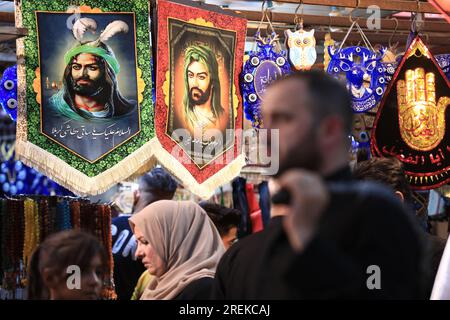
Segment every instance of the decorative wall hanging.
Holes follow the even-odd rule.
[[[384,69],[381,60],[384,56],[385,48],[378,52],[375,51],[359,26],[355,20],[349,29],[346,36],[337,50],[332,47],[328,47],[331,60],[327,72],[337,78],[341,78],[344,73],[347,86],[352,98],[352,107],[354,112],[358,113],[367,111],[375,107],[381,99],[385,90],[386,78],[385,80]],[[356,25],[367,47],[356,46],[343,48],[344,43],[350,32],[355,25]]]
[[[7,68],[4,72],[0,81],[0,103],[4,110],[10,117],[15,122],[17,118],[17,66],[15,65]]]
[[[263,11],[263,17],[255,35],[255,40],[257,48],[249,53],[249,57],[244,65],[241,80],[241,86],[243,94],[244,111],[246,118],[252,122],[253,127],[258,128],[262,126],[261,120],[260,107],[263,97],[264,92],[269,84],[278,78],[287,75],[290,71],[290,66],[286,58],[286,52],[281,50],[279,43],[278,35],[274,31],[266,11]],[[266,16],[272,33],[265,38],[260,35],[260,28],[263,21]]]
[[[324,40],[324,70],[327,71],[329,63],[330,63],[331,59],[329,52],[329,47],[334,47],[335,41],[333,40],[330,32],[329,32],[325,34]]]
[[[286,46],[288,49],[288,54],[289,60],[292,66],[297,70],[309,70],[314,64],[316,60],[317,56],[316,49],[315,50],[316,42],[314,35],[314,29],[308,31],[304,30],[303,25],[303,3],[300,3],[296,10],[295,17],[296,30],[294,32],[290,30],[285,30],[286,42]],[[301,15],[300,19],[297,15],[297,12],[301,6]]]
[[[447,78],[450,79],[450,54],[439,54],[441,55],[436,55],[435,58],[439,65],[442,69],[444,73],[445,75],[446,73]]]
[[[19,104],[17,141],[16,150],[21,160],[78,194],[98,194],[146,167],[150,167],[151,147],[150,140],[154,137],[153,116],[150,30],[148,21],[149,7],[147,0],[126,1],[116,0],[90,0],[76,1],[80,6],[71,6],[72,0],[23,0],[16,2],[16,26],[28,28],[29,36],[18,41],[17,54],[25,57],[25,64],[18,66],[18,90]]]
[[[373,131],[371,149],[376,156],[395,157],[404,163],[406,173],[411,186],[416,189],[426,190],[438,187],[450,181],[450,176],[448,172],[450,168],[450,132],[448,126],[450,115],[447,111],[447,107],[450,103],[450,83],[429,50],[418,36],[413,41],[402,59],[382,101],[378,112]]]
[[[185,187],[202,198],[210,197],[216,188],[236,176],[245,163],[245,159],[241,153],[238,132],[242,127],[242,105],[239,84],[239,74],[242,69],[246,31],[246,20],[227,13],[218,7],[183,1],[158,1],[157,12],[158,37],[157,44],[158,60],[156,82],[156,103],[155,126],[160,144],[155,154],[159,162],[180,179]]]

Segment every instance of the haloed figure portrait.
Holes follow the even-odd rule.
[[[167,135],[173,136],[174,131],[181,129],[190,136],[182,141],[177,141],[196,164],[200,166],[205,165],[216,156],[224,152],[233,141],[233,135],[235,115],[233,107],[234,51],[236,36],[234,32],[192,24],[169,18],[170,58],[171,81],[169,95],[169,114]]]
[[[96,161],[140,131],[140,116],[137,95],[137,84],[135,36],[135,21],[133,13],[125,13],[83,14],[74,21],[70,21],[71,15],[65,13],[37,12],[41,77],[41,88],[42,100],[41,105],[42,133],[79,156],[91,162]]]

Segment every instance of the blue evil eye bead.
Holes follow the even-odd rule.
[[[15,185],[11,185],[10,187],[10,191],[9,189],[10,194],[14,195],[17,194],[17,187]]]
[[[378,95],[382,95],[383,93],[383,89],[381,87],[377,87],[376,92]]]
[[[7,193],[10,191],[10,184],[8,183],[4,183],[3,186],[3,190],[6,194]]]
[[[4,184],[2,183],[6,182],[6,175],[4,174],[0,174],[0,183]]]
[[[18,180],[25,180],[26,178],[26,172],[25,170],[21,170],[18,174],[17,176]]]
[[[10,99],[8,99],[7,103],[7,107],[11,109],[13,109],[17,108],[17,100],[12,98]]]
[[[369,137],[367,133],[363,131],[363,133],[362,131],[359,135],[361,141],[363,142],[367,142],[369,139]]]
[[[250,63],[254,66],[255,66],[259,65],[260,61],[258,57],[253,57],[252,59],[251,57]]]
[[[22,181],[18,181],[16,184],[17,189],[20,191],[24,189],[24,183]]]
[[[251,102],[255,102],[257,99],[257,95],[253,93],[249,95],[249,101]]]
[[[360,46],[359,48],[358,46],[356,49],[356,53],[357,51],[359,53],[361,50]]]
[[[253,81],[253,75],[249,73],[247,73],[246,75],[245,73],[244,79],[247,83],[248,81],[248,83]]]
[[[382,76],[381,78],[380,76],[379,81],[381,84],[385,83],[385,80]]]
[[[338,67],[334,67],[333,70],[335,72],[339,72],[339,68]]]
[[[279,57],[276,59],[276,63],[278,66],[282,66],[284,65],[286,61],[285,58],[281,57]]]
[[[10,90],[14,89],[14,82],[11,80],[6,80],[4,83],[4,87],[6,90]]]
[[[383,72],[383,68],[378,68],[378,72],[382,73]]]
[[[22,170],[23,166],[23,165],[20,161],[16,161],[15,165],[14,169],[15,167],[15,171],[17,171],[17,172]]]

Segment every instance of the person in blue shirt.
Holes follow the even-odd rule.
[[[130,228],[128,220],[131,215],[122,215],[112,220],[112,239],[113,247],[112,249],[114,261],[114,279],[116,292],[119,300],[129,300],[133,293],[134,288],[141,274],[146,270],[144,266],[141,262],[136,260],[135,253],[137,246],[136,240]],[[177,183],[171,175],[162,168],[156,168],[151,171],[140,178],[139,183],[139,187],[134,196],[135,197],[133,209],[132,213],[137,213],[150,204],[160,200],[168,200],[172,199],[177,188]]]

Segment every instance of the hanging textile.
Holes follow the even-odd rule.
[[[386,157],[396,157],[403,163],[409,183],[414,189],[425,190],[436,188],[450,181],[449,171],[450,167],[450,132],[448,128],[450,114],[446,110],[450,102],[450,83],[429,50],[418,36],[412,42],[399,65],[382,101],[377,115],[372,133],[371,150],[374,155]]]
[[[255,233],[260,231],[264,229],[263,222],[261,212],[255,192],[253,184],[248,184],[247,182],[246,187],[246,193],[250,216],[252,227],[252,233]]]
[[[17,294],[16,290],[26,288],[26,283],[28,264],[35,248],[49,235],[53,233],[74,228],[83,230],[96,236],[108,251],[107,260],[109,272],[102,298],[111,299],[115,298],[113,279],[112,241],[111,228],[111,206],[100,204],[92,204],[83,199],[68,197],[21,196],[13,199],[0,199],[0,289]],[[13,294],[13,298],[19,298]]]
[[[27,28],[29,36],[18,40],[17,55],[25,57],[25,64],[18,64],[18,115],[17,152],[21,160],[77,194],[99,194],[118,182],[128,178],[138,171],[143,172],[151,167],[151,145],[149,141],[154,137],[153,122],[151,44],[149,34],[149,5],[147,0],[124,1],[120,0],[85,0],[82,6],[73,6],[72,0],[20,0],[16,3],[16,26]]]
[[[250,216],[250,211],[247,200],[246,191],[246,179],[241,177],[237,177],[232,181],[233,195],[233,200],[234,208],[239,210],[241,213],[241,219],[240,223],[238,227],[238,238],[240,239],[252,233],[252,226]]]
[[[263,181],[258,185],[259,199],[259,206],[261,210],[261,215],[264,229],[267,225],[268,225],[271,217],[270,211],[271,209],[271,197],[269,192],[268,181]]]
[[[238,133],[242,126],[242,105],[239,87],[239,74],[242,68],[246,30],[246,20],[226,12],[218,7],[194,3],[190,5],[166,1],[158,1],[156,12],[158,31],[157,47],[158,59],[156,77],[156,94],[155,127],[159,142],[158,149],[155,154],[159,162],[181,181],[184,186],[195,194],[205,199],[209,198],[217,187],[233,179],[245,163],[245,157],[241,154]]]

